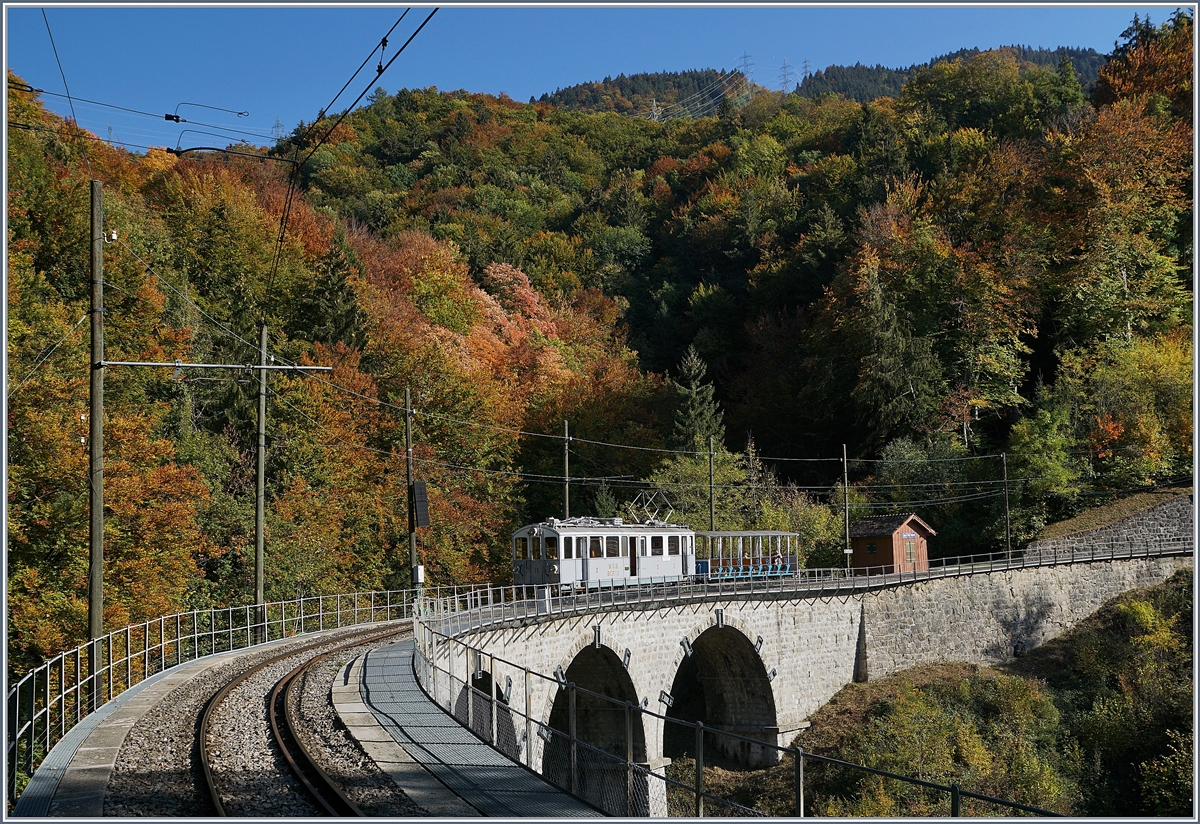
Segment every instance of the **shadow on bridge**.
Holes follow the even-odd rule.
[[[648,815],[650,810],[649,787],[643,771],[634,774],[632,787],[625,765],[626,757],[644,768],[647,763],[646,739],[641,713],[631,710],[638,700],[634,685],[620,659],[607,647],[588,646],[578,653],[565,672],[565,684],[558,689],[549,719],[549,727],[542,737],[547,738],[542,764],[542,773],[546,778],[605,810],[619,814],[638,816]]]
[[[725,626],[706,629],[691,644],[691,653],[683,658],[672,684],[672,705],[668,708],[663,740],[663,755],[672,758],[695,755],[695,722],[701,722],[708,728],[761,740],[770,746],[761,747],[743,739],[707,733],[704,748],[712,748],[744,767],[772,765],[778,762],[778,732],[775,702],[768,673],[753,643],[738,629]],[[688,724],[671,723],[673,719]]]

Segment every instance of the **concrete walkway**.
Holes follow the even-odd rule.
[[[120,749],[131,728],[161,700],[182,683],[235,658],[292,642],[297,639],[285,639],[265,645],[211,655],[164,670],[135,685],[82,720],[51,749],[15,805],[13,817],[37,817],[98,818],[102,816],[105,792]]]
[[[404,768],[411,776],[419,764],[478,815],[501,817],[592,817],[604,814],[550,784],[520,764],[516,764],[478,738],[427,697],[418,684],[413,673],[413,642],[409,640],[371,651],[362,657],[359,682],[362,705],[412,761]],[[410,792],[409,778],[398,775],[393,778],[416,803],[426,806],[420,791]],[[426,807],[434,815],[462,815],[462,812],[438,812]],[[389,765],[367,749],[387,772]],[[347,687],[356,681],[347,671]]]

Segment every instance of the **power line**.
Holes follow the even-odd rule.
[[[152,118],[160,121],[165,120],[179,124],[187,124],[209,128],[213,128],[234,133],[267,139],[273,136],[261,132],[238,129],[217,124],[211,124],[194,121],[168,114],[157,114],[109,103],[61,94],[32,86],[32,85],[9,80],[9,88],[15,88],[27,92],[68,98],[72,103],[76,101],[92,105]],[[186,104],[199,106],[204,104]],[[205,106],[207,108],[218,108]],[[74,117],[74,108],[72,112]]]
[[[79,136],[96,141],[115,149],[123,149],[127,146],[147,150],[161,147],[141,145],[123,141],[115,142],[110,139],[105,139],[77,127]],[[24,130],[60,134],[59,129],[50,126],[9,121],[6,126]]]
[[[427,417],[461,425],[501,432],[518,436],[533,437],[562,441],[563,435],[536,432],[474,421],[422,410],[413,409],[414,416]],[[118,240],[143,267],[226,335],[248,347],[257,350],[256,346],[243,338],[210,315],[167,279],[160,275],[122,240]],[[707,456],[708,451],[678,450],[640,446],[573,437],[569,441],[605,447],[672,455]],[[349,388],[315,374],[306,374],[306,377],[336,390],[388,409],[405,412],[404,407]],[[1004,483],[998,480],[979,480],[906,484],[878,484],[858,485],[855,489],[914,488],[997,484]],[[944,458],[887,460],[883,459],[848,459],[862,463],[929,463],[996,459],[999,455],[981,455]],[[841,462],[841,458],[792,458],[756,455],[757,460],[765,462]],[[792,487],[807,490],[828,489],[829,485]],[[296,366],[286,358],[276,357],[280,362]],[[1038,480],[1035,478],[1022,478],[1009,481]]]
[[[76,331],[83,322],[89,318],[89,314],[85,313],[59,340],[50,347],[40,356],[26,376],[21,380],[17,386],[8,393],[7,399],[11,399],[16,393],[20,389],[30,380],[44,361]]]
[[[369,84],[350,105],[342,113],[334,124],[321,138],[309,153],[293,169],[289,179],[289,184],[283,213],[281,217],[280,230],[277,241],[275,258],[267,284],[267,291],[271,289],[278,269],[286,235],[286,229],[291,207],[294,200],[294,192],[298,185],[300,168],[307,162],[332,134],[353,108],[357,105],[370,89]],[[376,82],[407,47],[439,9],[435,7],[386,65],[380,64],[372,84]],[[389,32],[395,28],[408,12],[407,8]],[[381,42],[381,46],[386,44],[386,35]],[[374,48],[368,58],[374,54]],[[341,95],[340,91],[334,100]],[[297,147],[296,156],[300,153]]]
[[[711,485],[704,483],[640,480],[630,480],[629,476],[604,475],[600,476],[571,476],[570,482],[591,485],[605,483],[626,488],[711,489],[724,491],[770,489],[809,491],[829,491],[831,486],[803,487],[792,485],[749,483],[734,483]],[[925,499],[858,503],[859,507],[875,509],[889,509],[901,507],[928,506],[974,501],[998,497],[1004,494],[999,489]],[[455,470],[517,478],[521,480],[558,484],[567,479],[563,476],[470,466],[432,459],[414,457],[413,461]],[[324,447],[336,445],[375,453],[394,458],[398,456],[395,452],[347,442],[334,434],[334,440],[320,444]],[[271,395],[316,426],[326,430],[326,426],[290,402],[276,390],[271,389]],[[1010,483],[1026,482],[1035,478],[1013,478]],[[868,487],[855,486],[860,490]],[[927,485],[912,485],[919,488]]]
[[[74,104],[69,92],[69,88],[61,62],[58,53],[45,9],[41,9],[42,14],[59,70],[63,80],[67,98],[70,105],[73,119],[78,126],[78,119],[75,114]],[[90,178],[94,178],[85,143],[83,152],[85,163],[88,169]]]

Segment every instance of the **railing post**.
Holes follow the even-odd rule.
[[[952,783],[951,788],[951,817],[961,817],[961,802],[960,789],[957,783]]]
[[[577,734],[576,687],[575,682],[570,682],[568,686],[569,694],[569,728],[570,752],[569,756],[570,790],[572,794],[578,794]]]
[[[7,704],[8,723],[7,728],[8,734],[6,742],[6,776],[8,797],[13,799],[16,795],[16,764],[18,754],[16,732],[19,726],[19,686],[10,694]],[[77,706],[80,701],[77,697]]]
[[[795,781],[795,813],[797,817],[804,818],[804,774],[803,751],[801,747],[797,746],[794,751],[795,759],[794,779]]]
[[[530,672],[527,667],[523,667],[524,684],[525,721],[526,733],[525,737],[526,747],[526,766],[533,770],[532,751],[533,746],[532,735],[531,697],[530,690]]]
[[[497,700],[498,678],[494,653],[490,658],[491,687],[490,692],[491,706],[490,729],[490,742],[493,746],[498,747],[497,728],[497,723],[498,707]]]
[[[29,697],[29,730],[27,738],[26,769],[28,774],[33,775],[33,762],[36,739],[37,712],[36,708],[37,690],[37,674],[36,669],[31,675]]]
[[[635,815],[634,808],[633,754],[632,715],[632,702],[626,700],[624,713],[626,772],[626,816],[631,817]]]
[[[471,652],[470,648],[464,646],[465,658],[464,665],[464,686],[467,699],[467,725],[468,729],[474,732],[474,714],[473,710],[474,704],[474,689],[473,685],[474,675],[471,659]]]
[[[75,651],[75,723],[78,724],[82,716],[81,710],[83,699],[82,672],[81,668],[82,660],[82,647],[77,647]]]
[[[695,763],[695,817],[704,817],[704,804],[702,792],[703,784],[704,754],[704,726],[702,722],[697,722],[695,733],[696,758]]]

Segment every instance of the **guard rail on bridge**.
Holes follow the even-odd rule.
[[[6,690],[6,788],[12,804],[48,751],[74,726],[104,704],[154,674],[201,657],[320,630],[359,624],[413,618],[418,592],[403,590],[316,596],[267,604],[185,612],[126,627],[63,653],[27,673]],[[930,570],[897,573],[885,567],[866,569],[797,569],[788,576],[763,579],[652,581],[573,593],[547,587],[535,589],[490,585],[430,588],[420,592],[421,612],[436,630],[451,635],[490,624],[555,614],[587,612],[627,605],[779,595],[825,595],[874,589],[913,581],[991,571],[1127,558],[1193,554],[1191,538],[1152,544],[1114,543],[1106,548],[970,556],[931,562]],[[88,672],[93,650],[101,663],[95,672]]]
[[[535,770],[534,737],[542,739],[542,777],[616,817],[670,817],[806,815],[805,764],[813,761],[825,767],[871,774],[935,791],[930,803],[940,794],[951,817],[963,815],[963,798],[968,799],[967,815],[996,814],[997,807],[1052,817],[1060,814],[1040,808],[961,789],[957,784],[944,785],[808,752],[799,747],[784,747],[649,710],[648,703],[623,702],[568,682],[561,671],[551,677],[469,645],[424,625],[420,617],[415,620],[417,638],[415,669],[418,681],[428,696],[479,737],[512,760]],[[727,753],[741,748],[777,754],[771,761],[792,766],[790,809],[765,812],[705,789],[705,749],[719,753]],[[635,729],[645,731],[647,718],[661,722],[664,738],[688,742],[693,764],[682,762],[657,771],[635,760]],[[624,719],[622,747],[616,752],[602,748],[577,735],[577,703],[581,696],[589,699],[589,713],[608,712]],[[532,682],[555,682],[556,690],[567,692],[564,731],[534,718],[531,703]],[[524,706],[509,704],[514,676],[523,682]],[[453,661],[463,660],[462,672],[456,673]],[[447,669],[437,665],[438,660],[447,661]]]
[[[800,569],[787,576],[744,579],[697,576],[686,579],[642,579],[605,581],[602,588],[575,590],[556,586],[522,587],[482,585],[442,590],[442,594],[428,597],[422,605],[422,615],[441,632],[453,636],[470,630],[510,622],[657,604],[720,600],[732,598],[823,597],[872,590],[920,581],[1065,564],[1194,554],[1194,540],[1190,538],[1154,543],[1134,544],[1112,541],[1107,547],[1093,546],[1077,550],[1061,549],[1029,553],[992,553],[933,560],[926,570],[894,571],[894,567]]]
[[[417,676],[427,694],[483,740],[517,761],[534,768],[534,735],[543,740],[543,776],[616,816],[693,816],[714,815],[757,816],[765,813],[707,791],[704,786],[705,741],[725,753],[741,747],[776,751],[778,763],[790,760],[794,774],[793,809],[774,813],[805,816],[804,770],[806,761],[872,774],[946,794],[950,816],[961,816],[964,797],[976,803],[967,814],[994,814],[998,807],[1041,815],[1057,815],[1039,808],[847,762],[678,719],[650,710],[646,699],[640,704],[619,701],[568,682],[560,670],[552,677],[470,645],[454,636],[477,629],[513,622],[622,608],[704,600],[832,595],[871,590],[925,580],[1057,565],[1194,554],[1194,542],[1188,537],[1174,541],[1135,544],[1113,541],[1107,546],[968,556],[932,561],[928,570],[895,571],[894,567],[799,570],[791,576],[754,580],[698,577],[685,581],[613,582],[612,586],[580,592],[557,588],[476,587],[424,599],[416,618]],[[634,761],[634,721],[644,730],[643,719],[656,719],[667,735],[690,742],[693,762],[684,769],[655,771]],[[624,752],[611,752],[577,737],[575,710],[580,695],[609,706],[610,713],[624,714]],[[537,681],[556,682],[555,689],[567,691],[566,731],[532,717],[530,684]],[[525,707],[508,705],[513,676],[524,681]],[[456,659],[465,662],[461,674],[453,671]],[[502,687],[499,672],[507,672]]]

